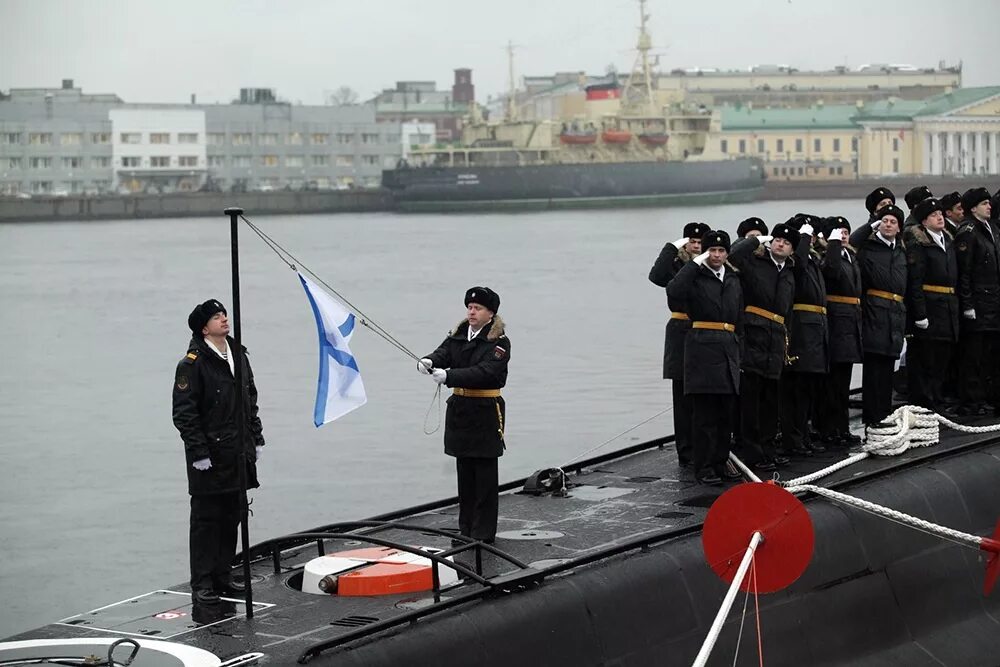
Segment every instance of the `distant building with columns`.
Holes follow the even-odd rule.
[[[1000,86],[959,89],[918,101],[892,98],[868,104],[815,106],[807,108],[759,109],[751,106],[725,107],[721,110],[720,131],[710,140],[711,148],[724,156],[739,157],[753,156],[763,159],[768,178],[786,180],[835,180],[895,176],[927,175],[950,176],[995,176],[1000,174]]]

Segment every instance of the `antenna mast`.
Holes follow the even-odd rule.
[[[514,76],[514,45],[510,40],[507,45],[508,59],[508,64],[509,86],[506,104],[506,121],[517,121],[516,88],[516,82]]]
[[[652,47],[652,42],[647,26],[649,16],[646,11],[646,0],[639,0],[640,14],[640,20],[639,35],[637,43],[637,57],[623,93],[623,99],[624,105],[629,111],[652,115],[654,110],[654,102],[652,76],[649,61],[649,52]]]

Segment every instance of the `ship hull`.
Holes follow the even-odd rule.
[[[763,172],[759,162],[751,159],[691,162],[651,162],[564,164],[552,165],[401,168],[383,172],[383,184],[392,194],[395,207],[402,211],[425,212],[566,209],[571,208],[607,208],[732,203],[753,201],[763,189]]]

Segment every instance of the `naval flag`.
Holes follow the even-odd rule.
[[[334,420],[365,404],[367,400],[365,390],[357,363],[349,348],[349,344],[355,325],[355,315],[300,273],[298,273],[313,311],[318,329],[320,354],[317,396],[314,411],[314,422],[317,427]]]

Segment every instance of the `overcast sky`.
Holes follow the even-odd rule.
[[[319,105],[330,91],[347,84],[366,99],[398,80],[435,80],[441,87],[450,86],[454,67],[471,67],[478,100],[507,89],[506,41],[516,44],[515,75],[539,75],[568,70],[602,74],[611,63],[624,72],[631,70],[638,18],[637,1],[627,0],[0,0],[0,91],[15,87],[55,87],[69,77],[87,93],[116,93],[129,102],[185,102],[194,92],[202,102],[230,101],[241,87],[273,87],[286,100]],[[1000,0],[650,0],[651,30],[662,68],[687,67],[745,68],[755,63],[783,63],[803,69],[890,62],[926,66],[963,61],[965,86],[1000,84]]]

